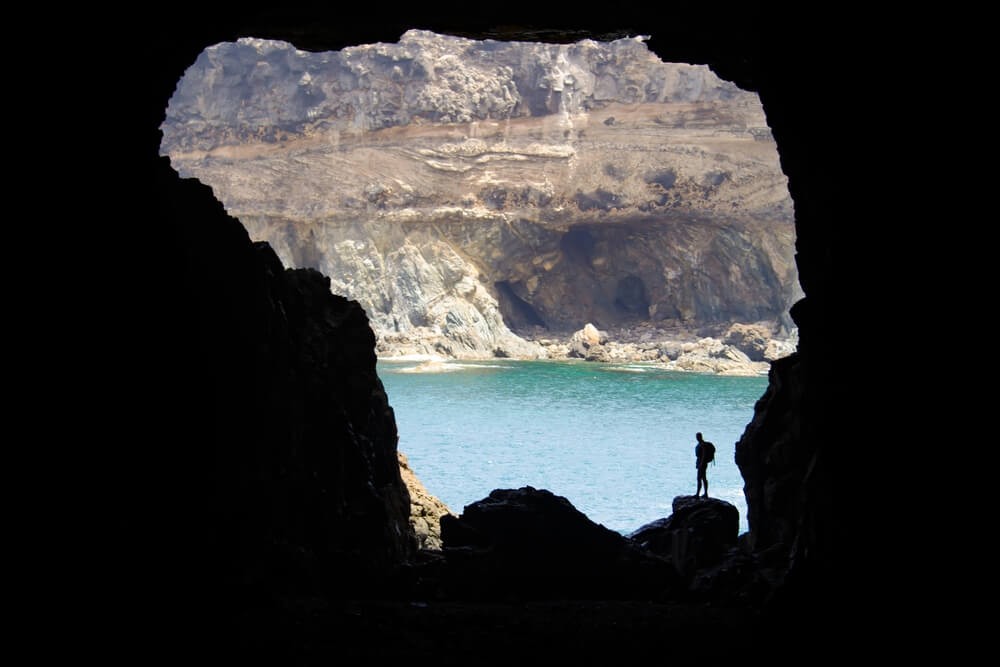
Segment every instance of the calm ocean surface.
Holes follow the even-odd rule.
[[[734,461],[734,446],[752,417],[754,404],[765,392],[767,377],[730,377],[665,371],[649,364],[605,364],[565,361],[532,361],[444,362],[445,372],[413,372],[421,362],[378,361],[378,370],[396,415],[401,450],[424,485],[456,514],[494,489],[533,486],[563,496],[594,521],[624,534],[671,513],[672,498],[696,492],[694,448],[697,431],[717,446],[716,463],[708,467],[709,495],[731,502],[740,511],[740,533],[748,530],[742,478]]]

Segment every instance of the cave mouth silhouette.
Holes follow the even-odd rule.
[[[305,12],[292,1],[260,13],[246,7],[165,12],[128,34],[130,43],[146,41],[148,50],[130,61],[143,69],[130,86],[111,76],[124,113],[104,115],[115,124],[105,136],[126,136],[124,155],[135,155],[145,178],[156,163],[161,113],[178,78],[205,46],[251,34],[283,39],[310,50],[334,50],[353,44],[395,40],[410,24],[472,37],[495,36],[571,41],[621,27],[630,15],[654,35],[650,47],[664,59],[707,64],[724,78],[762,92],[796,205],[797,249],[807,301],[793,311],[802,331],[802,366],[790,380],[804,387],[809,404],[784,412],[826,455],[800,480],[801,563],[820,572],[799,571],[800,593],[784,603],[788,612],[765,633],[745,632],[727,653],[725,627],[685,626],[681,632],[658,634],[654,641],[630,645],[630,635],[619,635],[602,647],[630,651],[637,660],[644,649],[673,658],[678,650],[704,665],[701,649],[741,661],[755,651],[765,662],[779,654],[800,661],[820,654],[854,659],[874,641],[876,655],[896,633],[884,619],[926,591],[913,582],[952,580],[930,568],[917,572],[906,564],[925,564],[916,547],[898,551],[884,536],[897,534],[884,505],[874,507],[872,494],[851,493],[863,483],[855,461],[871,462],[857,436],[871,425],[904,422],[887,417],[883,394],[899,382],[870,381],[844,373],[842,323],[856,319],[861,308],[887,331],[898,325],[871,295],[871,273],[852,262],[860,256],[857,239],[893,235],[892,256],[899,257],[898,229],[843,196],[856,184],[857,169],[884,164],[861,125],[884,140],[884,127],[858,111],[857,99],[886,79],[857,74],[901,67],[916,49],[877,54],[851,36],[861,26],[871,36],[870,7],[861,12],[831,6],[819,29],[812,19],[792,29],[785,27],[785,9],[744,3],[730,11],[702,3],[680,3],[661,12],[623,6],[596,16],[580,13],[539,16],[540,7],[516,13],[508,6],[446,12],[439,3],[405,14],[373,6],[354,6],[363,16],[345,22],[342,7],[316,3]],[[163,381],[143,366],[151,391],[147,395],[124,383],[128,396],[119,407],[124,423],[136,426],[116,449],[129,464],[127,493],[118,494],[118,510],[144,527],[138,535],[120,533],[106,570],[130,589],[114,620],[122,622],[115,644],[134,655],[149,655],[152,647],[187,661],[192,618],[204,619],[205,636],[220,632],[216,606],[205,605],[202,590],[192,585],[212,544],[191,539],[190,520],[205,516],[204,508],[191,501],[179,508],[166,500],[207,461],[200,454],[177,464],[177,443],[187,442],[204,425],[169,408],[175,404]],[[133,289],[136,305],[149,304],[149,329],[130,346],[140,360],[152,348],[159,350],[153,370],[179,379],[182,371],[197,370],[186,357],[192,335],[178,320],[163,321],[163,311],[185,314],[194,309],[175,288],[184,275],[178,266],[176,247],[188,228],[162,230],[135,224],[138,216],[163,205],[143,192],[142,202],[121,222],[122,238],[144,239],[144,280],[122,281],[120,256],[105,264],[116,274],[105,284]],[[608,628],[574,624],[572,616],[563,634],[539,634],[536,646],[564,646],[558,639],[591,639]],[[477,657],[505,644],[481,642],[483,622],[458,644]],[[105,24],[115,57],[103,62],[121,62],[122,24]],[[138,502],[123,507],[123,499],[151,497],[156,492],[161,511],[148,514]],[[155,448],[136,447],[136,433],[146,433],[150,423],[156,423]],[[367,648],[383,649],[394,633],[372,632]],[[420,629],[431,606],[413,608],[411,631]],[[908,637],[891,647],[892,653],[927,646]],[[649,628],[649,618],[641,614],[615,627]],[[459,639],[470,623],[444,627],[447,639]],[[887,597],[901,592],[895,572],[912,573],[895,605]],[[896,16],[891,24],[879,24],[879,38],[900,32]],[[545,607],[530,620],[560,619],[559,610]],[[901,511],[894,518],[907,527],[922,513]],[[516,610],[503,628],[524,627],[522,610]],[[895,627],[913,631],[916,613],[900,618]],[[541,25],[587,25],[546,32]],[[218,655],[230,657],[234,646],[220,644]],[[786,426],[774,419],[774,435],[781,438]],[[577,641],[579,655],[596,645]],[[137,129],[136,137],[120,134],[123,126]],[[859,90],[859,96],[829,92]],[[463,609],[450,618],[462,621]],[[182,475],[167,477],[164,468]]]

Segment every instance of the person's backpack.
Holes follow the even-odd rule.
[[[703,445],[704,452],[703,453],[705,463],[714,462],[715,451],[715,447],[712,443],[705,441]]]

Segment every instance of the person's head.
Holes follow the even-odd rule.
[[[702,441],[702,433],[698,432],[697,434],[696,432],[696,438],[699,442]]]

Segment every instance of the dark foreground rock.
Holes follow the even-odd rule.
[[[739,514],[735,506],[720,499],[678,495],[673,502],[673,514],[645,525],[627,536],[629,540],[668,560],[678,575],[680,585],[673,599],[742,605],[759,609],[780,583],[780,572],[774,570],[774,552],[762,556],[746,548],[746,540],[741,544],[738,538]]]
[[[680,576],[690,576],[697,570],[718,564],[730,548],[736,547],[740,515],[734,505],[718,499],[693,496],[678,496],[673,499],[671,516],[645,525],[629,535],[630,539],[657,554],[669,558]]]
[[[472,665],[554,665],[647,664],[656,660],[672,666],[722,664],[761,654],[760,646],[769,646],[770,664],[796,664],[781,660],[781,655],[796,639],[772,634],[759,611],[744,607],[720,607],[635,600],[579,600],[463,601],[419,598],[411,600],[298,601],[283,610],[281,616],[259,613],[248,619],[244,653],[251,664],[310,665],[338,664],[467,666]],[[261,663],[261,655],[271,659]]]
[[[218,646],[231,645],[249,609],[280,607],[288,598],[303,595],[385,595],[399,567],[415,553],[416,541],[409,523],[409,497],[399,474],[395,417],[375,368],[375,337],[359,304],[331,294],[328,278],[313,270],[286,270],[268,245],[252,243],[241,223],[227,215],[208,187],[178,177],[163,158],[151,168],[158,204],[144,211],[145,223],[159,229],[168,252],[146,254],[141,293],[128,303],[149,306],[132,311],[119,333],[118,353],[127,359],[127,372],[113,385],[121,394],[103,402],[114,405],[115,418],[107,420],[101,447],[100,483],[87,480],[104,505],[96,515],[109,527],[103,542],[90,536],[117,556],[99,564],[114,571],[106,577],[89,577],[102,584],[100,596],[122,610],[143,609],[144,615],[117,621],[136,645],[164,646],[163,632],[179,647],[210,638]],[[122,584],[108,591],[111,580]]]
[[[444,516],[441,521],[443,545],[448,567],[445,585],[450,594],[460,596],[540,599],[563,598],[578,599],[663,598],[676,584],[676,576],[664,559],[635,547],[619,534],[591,521],[566,499],[545,490],[524,488],[495,490],[487,498],[467,506],[460,517]]]

